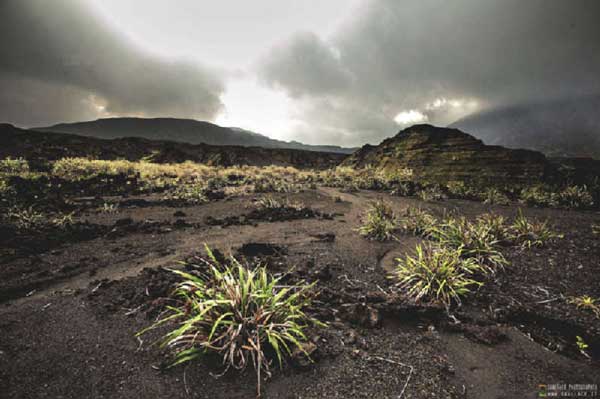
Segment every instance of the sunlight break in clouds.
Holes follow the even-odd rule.
[[[399,113],[394,117],[394,121],[401,126],[406,126],[418,123],[422,123],[428,120],[428,116],[416,110],[409,110],[407,111],[403,111]]]

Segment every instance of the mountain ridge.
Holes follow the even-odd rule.
[[[8,157],[21,157],[33,164],[42,165],[55,160],[67,157],[84,157],[107,160],[125,159],[131,161],[147,160],[158,163],[176,163],[189,161],[216,166],[230,166],[243,165],[262,166],[273,165],[323,169],[337,165],[346,156],[345,154],[321,152],[284,148],[273,148],[232,146],[216,146],[203,143],[193,144],[162,140],[154,140],[138,137],[107,139],[63,133],[21,129],[10,124],[0,123],[0,159]]]
[[[209,122],[190,119],[170,118],[154,118],[116,117],[114,118],[103,118],[91,121],[68,123],[62,123],[45,127],[34,127],[29,130],[73,134],[108,139],[131,137],[139,137],[154,140],[164,140],[196,144],[202,143],[212,145],[256,146],[266,148],[282,148],[313,151],[318,152],[333,152],[345,154],[351,154],[355,149],[331,145],[309,145],[293,141],[289,142],[270,138],[264,135],[244,129],[235,127],[224,127]]]

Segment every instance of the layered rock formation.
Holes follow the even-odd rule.
[[[513,183],[539,181],[547,178],[552,172],[552,167],[543,154],[528,150],[516,150],[495,146],[484,145],[482,141],[456,129],[442,128],[424,124],[404,129],[395,136],[387,139],[377,146],[366,145],[346,159],[341,165],[356,168],[371,167],[389,172],[402,168],[412,168],[415,177],[433,181],[445,182],[450,180],[481,181],[500,183]]]

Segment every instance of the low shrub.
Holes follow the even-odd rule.
[[[311,324],[323,325],[304,312],[310,306],[314,291],[314,284],[283,285],[279,278],[275,278],[263,267],[246,268],[233,258],[224,263],[218,261],[208,247],[209,258],[204,265],[195,265],[199,273],[174,271],[185,280],[178,284],[175,294],[177,305],[167,307],[169,314],[138,334],[138,336],[164,324],[171,325],[175,328],[164,336],[161,344],[173,352],[172,366],[194,360],[211,351],[222,356],[225,372],[230,368],[242,370],[251,364],[255,369],[257,377],[257,391],[260,396],[261,372],[270,373],[271,360],[268,354],[273,353],[281,368],[284,356],[290,356],[295,349],[309,356],[304,347],[308,341],[305,331]]]

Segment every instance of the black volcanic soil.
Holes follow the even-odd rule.
[[[75,220],[92,233],[62,235],[58,241],[51,232],[5,241],[0,257],[0,398],[250,398],[255,396],[255,377],[251,369],[241,375],[231,372],[217,379],[209,375],[222,370],[213,358],[163,371],[165,354],[150,343],[159,336],[147,335],[139,342],[133,334],[150,324],[163,307],[176,278],[164,268],[183,267],[177,262],[203,255],[204,243],[226,254],[263,260],[274,273],[285,272],[294,267],[288,279],[318,281],[322,292],[310,313],[329,324],[328,329],[315,329],[309,334],[317,346],[312,363],[296,358],[262,384],[264,398],[398,398],[402,392],[402,398],[536,398],[539,383],[600,383],[600,320],[566,302],[566,297],[578,295],[600,296],[600,239],[591,232],[591,223],[600,224],[599,213],[536,209],[523,210],[528,217],[545,218],[565,237],[543,249],[504,249],[513,265],[473,296],[449,318],[441,308],[410,305],[396,295],[386,273],[393,268],[395,258],[413,250],[418,238],[403,235],[398,242],[379,243],[365,240],[354,231],[369,200],[384,196],[398,210],[410,205],[422,206],[438,214],[452,210],[471,218],[490,210],[512,218],[518,207],[490,206],[465,200],[429,203],[370,192],[345,193],[322,188],[297,194],[278,194],[273,197],[303,203],[310,211],[306,217],[262,214],[256,210],[258,195],[236,197],[183,208],[164,205],[151,196],[135,198],[112,197],[107,200],[124,204],[109,215],[81,205]],[[590,346],[590,360],[577,351],[574,337],[581,335]],[[253,223],[217,223],[213,221],[247,221],[250,214]],[[21,238],[40,245],[24,245]]]

